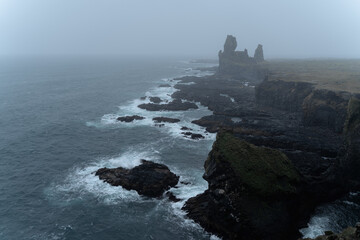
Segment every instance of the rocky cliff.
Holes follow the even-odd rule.
[[[339,92],[323,89],[315,89],[314,84],[303,82],[290,82],[279,80],[269,80],[266,78],[263,82],[256,87],[255,97],[256,95],[257,104],[291,112],[300,112],[303,117],[303,124],[306,126],[315,126],[328,128],[338,133],[342,133],[346,118],[348,104],[351,94],[346,92]]]
[[[264,76],[265,70],[260,63],[264,62],[264,56],[263,52],[262,45],[259,44],[255,52],[255,57],[250,57],[246,48],[244,51],[236,51],[237,43],[236,39],[233,35],[228,35],[225,42],[223,51],[219,50],[219,64],[218,73],[221,74],[230,75],[238,77],[249,78],[256,78],[260,76]]]

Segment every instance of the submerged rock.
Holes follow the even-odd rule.
[[[169,84],[162,84],[160,85],[159,86],[159,87],[163,88],[167,88],[172,86]]]
[[[141,120],[145,119],[144,117],[136,115],[132,115],[134,116],[130,116],[118,117],[117,120],[123,122],[131,122],[135,120]]]
[[[121,186],[128,190],[135,190],[141,195],[152,197],[158,197],[162,196],[164,192],[174,186],[178,184],[179,177],[170,171],[168,167],[162,164],[155,163],[150,161],[142,160],[142,164],[131,169],[126,169],[121,167],[112,169],[106,168],[102,168],[96,171],[96,176],[100,176],[98,178],[114,186]]]
[[[141,104],[137,107],[150,111],[183,111],[191,109],[198,109],[198,107],[195,103],[187,102],[183,102],[179,99],[177,99],[165,104],[155,104],[151,103],[145,104]]]
[[[154,122],[159,123],[163,122],[174,123],[180,122],[180,119],[171,118],[165,117],[156,117],[152,119]]]

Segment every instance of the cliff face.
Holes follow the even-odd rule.
[[[347,106],[350,98],[350,94],[344,93],[339,93],[327,90],[314,90],[305,98],[302,104],[303,117],[303,121],[305,125],[310,126],[315,126],[326,127],[338,133],[342,133],[344,125],[346,118]]]
[[[301,112],[303,116],[303,124],[306,126],[316,126],[330,129],[338,133],[342,133],[346,118],[348,102],[350,98],[350,94],[345,92],[337,92],[321,89],[315,89],[312,84],[303,82],[288,82],[279,80],[277,81],[271,81],[265,80],[256,87],[256,99],[258,104],[266,106],[291,112]]]
[[[266,78],[265,80],[255,88],[255,94],[258,105],[259,104],[287,111],[294,112],[300,111],[305,98],[313,91],[313,87],[310,83],[298,82],[272,81],[268,81]]]
[[[360,134],[360,96],[353,96],[349,102],[347,112],[347,117],[344,129],[345,139],[344,148],[341,155],[341,161],[346,177],[353,181],[352,183],[356,186],[360,186]]]
[[[183,209],[188,212],[188,216],[197,222],[207,230],[228,239],[294,239],[298,234],[298,224],[304,217],[304,212],[308,213],[313,206],[302,196],[304,184],[299,173],[286,155],[277,150],[253,145],[237,138],[230,133],[219,133],[205,164],[205,171],[204,178],[209,182],[209,188],[206,192],[188,200]]]

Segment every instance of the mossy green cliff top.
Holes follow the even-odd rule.
[[[296,183],[299,182],[300,178],[299,174],[285,154],[277,150],[264,147],[259,147],[248,143],[235,137],[230,133],[218,133],[216,141],[205,165],[206,169],[209,162],[214,160],[219,164],[222,162],[228,162],[236,175],[239,181],[245,188],[251,192],[265,196],[274,196],[279,194],[284,195],[291,194],[296,192]]]

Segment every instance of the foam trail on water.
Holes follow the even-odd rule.
[[[159,161],[157,151],[137,151],[132,148],[118,156],[109,158],[102,158],[90,163],[85,166],[78,166],[71,170],[62,183],[54,183],[47,192],[47,197],[60,204],[69,204],[74,201],[82,199],[84,195],[91,195],[100,201],[106,204],[115,204],[122,201],[139,201],[143,199],[138,195],[136,191],[130,191],[117,187],[112,186],[109,184],[99,180],[98,176],[95,176],[95,172],[100,168],[104,167],[113,168],[119,167],[132,168],[141,164],[140,159],[145,159],[157,162]]]

